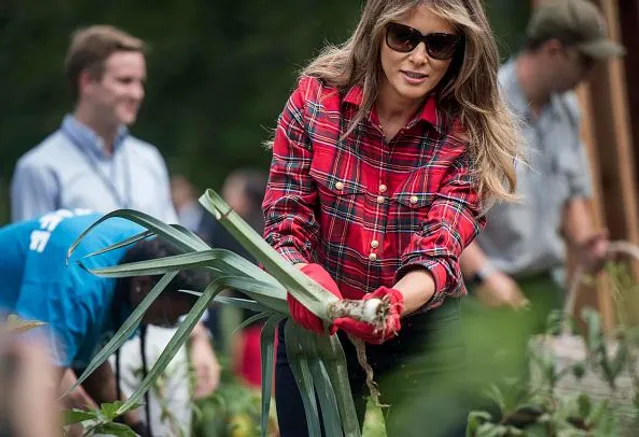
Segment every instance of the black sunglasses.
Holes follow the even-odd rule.
[[[399,23],[389,22],[386,27],[386,44],[393,50],[398,52],[407,53],[412,51],[423,41],[425,45],[427,54],[433,59],[442,60],[447,60],[452,58],[462,38],[460,35],[445,33],[430,33],[425,35],[416,29]]]

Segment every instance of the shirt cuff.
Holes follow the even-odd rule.
[[[311,246],[310,242],[302,243],[298,240],[290,236],[283,238],[279,233],[273,233],[266,238],[266,240],[280,255],[293,264],[300,263],[308,263],[311,256],[310,249],[311,251]]]
[[[293,264],[302,263],[308,263],[308,261],[297,249],[290,247],[281,247],[277,249],[278,253],[286,260]]]

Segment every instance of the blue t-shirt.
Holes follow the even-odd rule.
[[[114,217],[100,224],[85,237],[75,251],[68,265],[65,260],[68,250],[78,236],[102,215],[84,210],[58,210],[35,219],[6,226],[0,229],[0,307],[3,312],[17,314],[20,318],[45,322],[46,326],[33,330],[46,334],[51,353],[56,364],[63,367],[81,368],[86,366],[128,315],[131,309],[122,307],[118,316],[113,313],[113,305],[116,280],[96,276],[82,269],[77,262],[83,256],[122,241],[143,231],[142,227],[127,220]],[[83,260],[84,265],[89,269],[118,265],[128,248],[122,248]]]

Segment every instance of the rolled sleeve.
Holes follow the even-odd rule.
[[[588,198],[592,196],[592,181],[588,157],[586,151],[586,146],[580,141],[578,151],[576,149],[573,164],[570,168],[567,175],[571,198],[576,198],[583,197]]]
[[[480,212],[479,200],[475,182],[470,174],[466,160],[458,160],[450,169],[444,183],[432,205],[420,232],[414,234],[407,249],[402,253],[401,266],[397,274],[397,280],[408,271],[417,267],[426,268],[432,275],[435,285],[435,293],[426,306],[426,309],[432,309],[441,305],[447,295],[460,296],[464,293],[459,265],[459,259],[464,248],[471,243],[485,223],[485,218]]]
[[[309,174],[313,152],[304,122],[305,96],[308,91],[308,79],[302,79],[298,87],[292,94],[279,118],[273,146],[273,156],[268,183],[263,204],[265,223],[264,235],[267,242],[273,246],[284,258],[293,263],[306,262],[312,259],[312,252],[318,241],[319,227],[314,214],[317,200],[316,184]]]
[[[581,134],[582,116],[579,101],[576,92],[572,91],[565,94],[562,98],[566,113],[566,122],[571,126],[571,139],[576,137],[577,141],[572,140],[568,140],[563,144],[565,146],[564,164],[566,168],[566,175],[570,196],[571,198],[588,197],[592,197],[592,182],[589,162],[586,145],[580,139]]]

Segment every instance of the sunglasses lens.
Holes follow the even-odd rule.
[[[388,46],[393,50],[400,52],[410,52],[419,44],[419,38],[410,27],[395,23],[388,23],[387,30],[386,41]]]
[[[440,60],[446,60],[453,57],[458,44],[459,38],[457,35],[441,33],[428,34],[425,38],[426,40],[427,52],[432,58]]]

